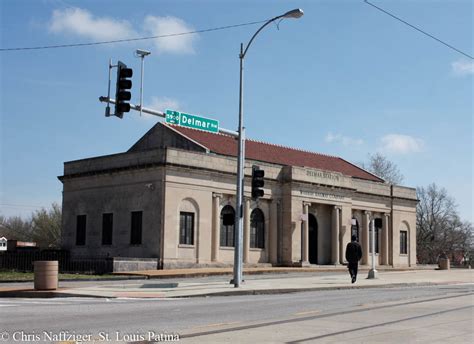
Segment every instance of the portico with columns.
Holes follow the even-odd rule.
[[[376,265],[380,265],[389,266],[393,260],[390,256],[391,252],[390,245],[391,240],[390,221],[390,214],[383,211],[375,212],[353,209],[339,205],[331,205],[325,208],[327,213],[330,209],[331,221],[330,226],[326,226],[327,229],[318,228],[318,240],[312,242],[309,238],[310,226],[309,216],[314,216],[317,222],[323,214],[315,210],[322,207],[317,203],[312,203],[303,201],[302,206],[303,210],[301,220],[302,231],[301,238],[302,251],[301,266],[320,265],[336,265],[346,264],[345,255],[345,248],[347,243],[351,241],[351,234],[352,222],[355,220],[358,227],[358,240],[362,247],[363,255],[360,263],[364,265],[370,265],[372,248],[370,243],[371,239],[371,232],[369,228],[370,220],[379,217],[382,221],[382,227],[376,229],[377,233],[375,238],[376,242]],[[313,244],[319,241],[330,241],[330,251],[326,249],[318,257],[316,261],[310,261],[310,251],[319,249]]]

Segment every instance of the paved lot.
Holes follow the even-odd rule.
[[[126,298],[74,298],[28,299],[6,298],[0,299],[0,322],[3,332],[10,336],[15,334],[38,335],[44,340],[44,333],[90,335],[91,339],[100,340],[100,333],[109,335],[110,342],[122,341],[145,340],[149,332],[153,334],[178,334],[184,343],[309,343],[313,342],[322,343],[410,343],[414,342],[431,343],[471,343],[473,332],[473,300],[474,288],[471,282],[459,284],[401,287],[321,290],[288,294],[213,297],[132,299]]]

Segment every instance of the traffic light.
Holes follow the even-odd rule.
[[[263,197],[264,193],[263,189],[262,189],[264,185],[264,178],[265,172],[258,167],[260,166],[252,166],[252,198],[255,199],[262,197]]]
[[[133,70],[131,68],[127,68],[125,64],[118,60],[117,71],[116,91],[115,102],[115,115],[120,118],[122,118],[124,112],[130,112],[130,105],[128,102],[131,98],[131,92],[129,91],[132,87],[132,81],[127,78],[131,78],[133,74]]]

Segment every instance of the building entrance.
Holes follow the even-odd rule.
[[[318,226],[317,221],[314,215],[310,214],[308,214],[309,228],[309,238],[308,242],[309,248],[308,246],[309,254],[309,260],[310,264],[317,264],[318,262]]]

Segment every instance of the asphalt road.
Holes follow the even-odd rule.
[[[181,341],[202,343],[217,342],[349,342],[432,342],[454,343],[473,342],[474,285],[451,285],[423,287],[335,290],[276,295],[235,296],[179,299],[95,299],[73,298],[47,299],[0,299],[0,341],[7,342],[23,341],[38,342],[52,338],[62,340],[74,339],[70,335],[82,336],[86,339],[105,340],[107,336],[110,341],[120,340],[129,341],[159,339],[161,334],[169,334],[168,340],[176,337],[179,333]]]

